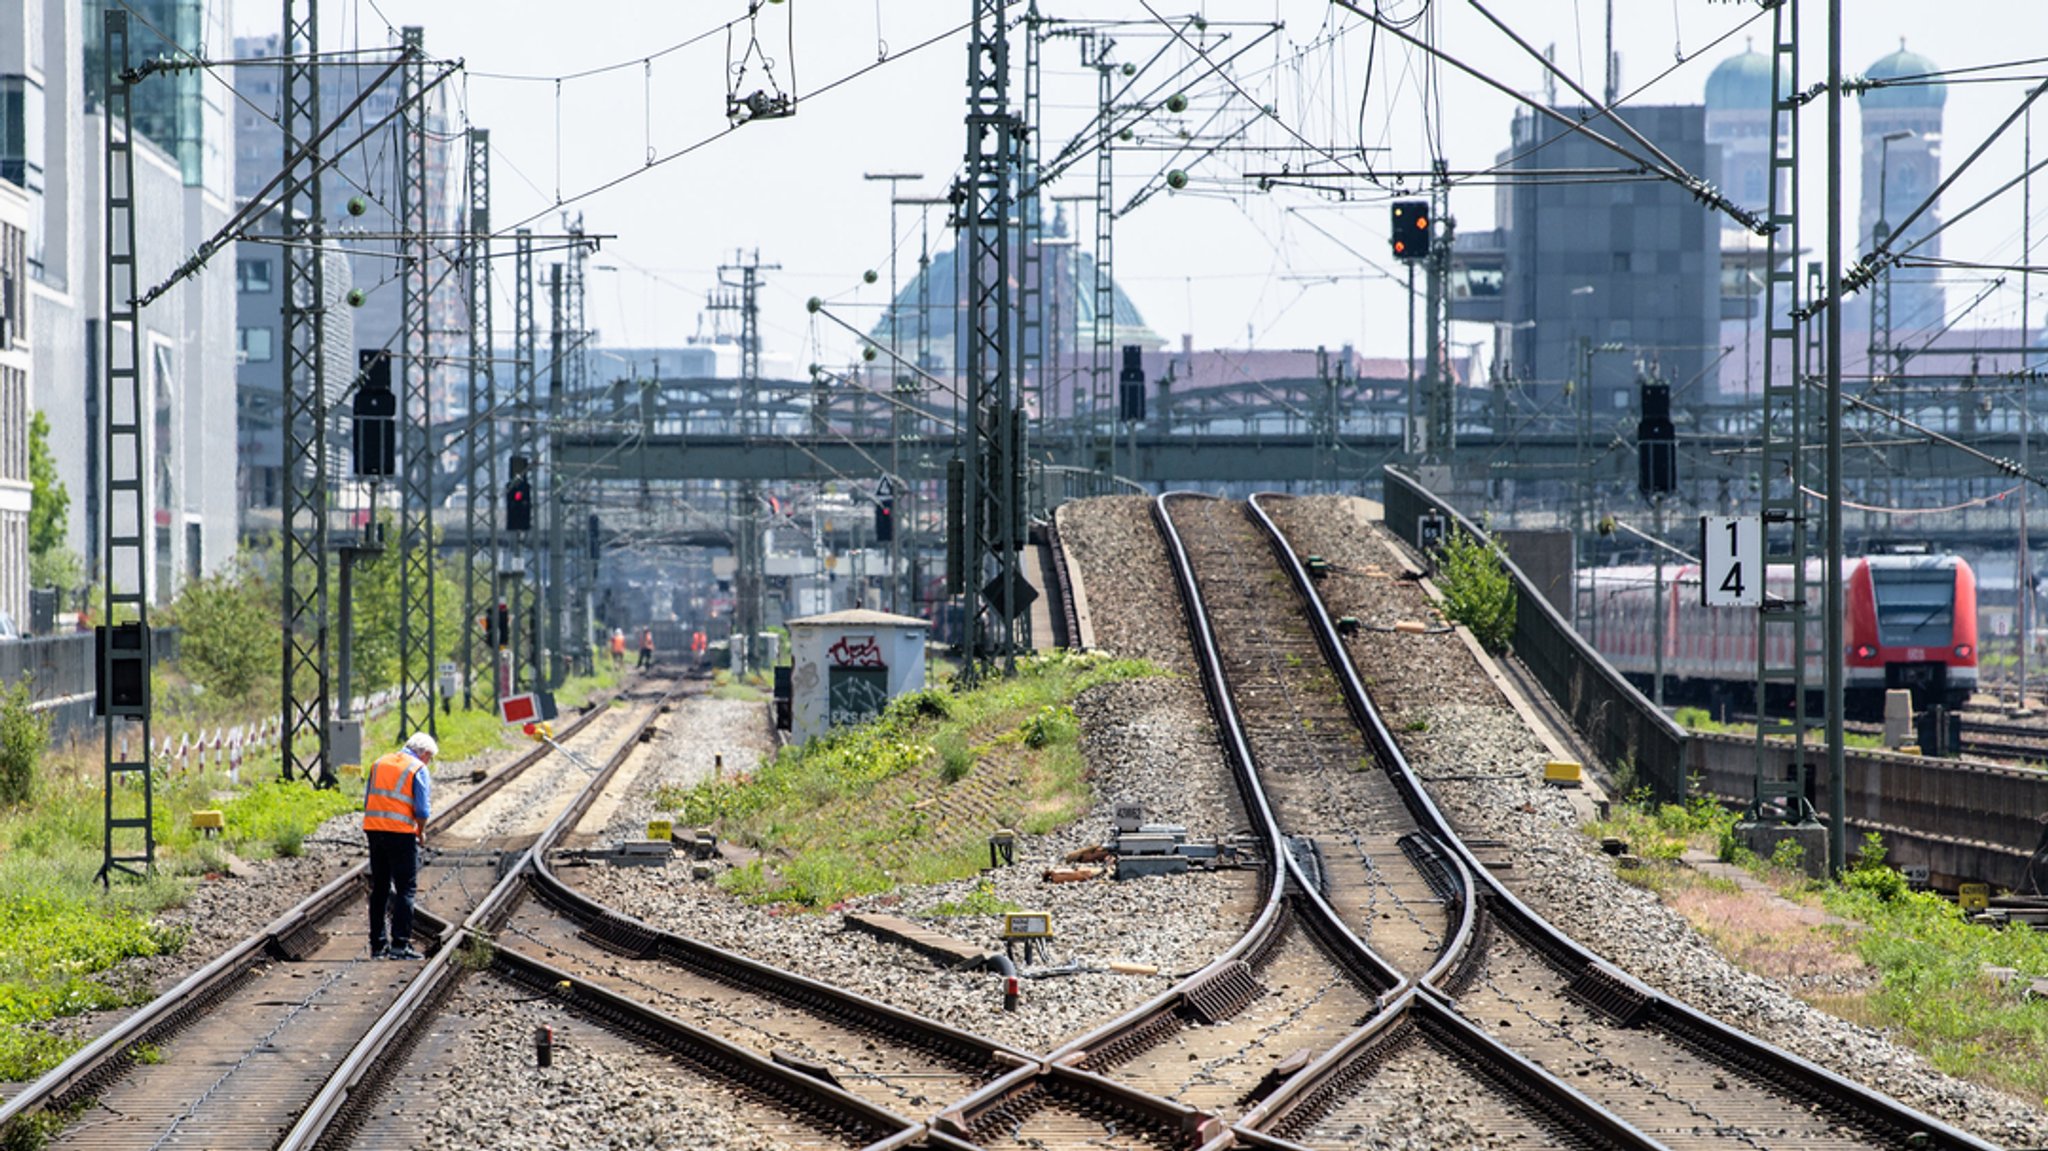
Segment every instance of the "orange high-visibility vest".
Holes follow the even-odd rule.
[[[610,643],[611,651],[615,654],[623,654],[626,648],[626,642],[622,632],[612,635]]]
[[[403,751],[388,754],[378,760],[370,771],[364,810],[363,828],[367,831],[389,831],[420,835],[423,830],[415,814],[413,794],[413,780],[422,763]]]

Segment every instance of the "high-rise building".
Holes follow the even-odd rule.
[[[105,402],[104,102],[103,0],[25,0],[0,14],[0,176],[26,190],[29,200],[25,258],[35,406],[49,417],[52,458],[72,501],[66,539],[96,577],[104,528],[101,492],[105,477],[98,430]],[[169,599],[184,579],[224,563],[236,550],[233,469],[206,466],[233,453],[233,426],[211,416],[229,408],[235,357],[232,260],[216,259],[169,289],[141,312],[141,372],[146,413],[145,501],[152,525],[143,542],[155,598]],[[226,92],[218,72],[204,68],[153,73],[134,86],[136,269],[144,292],[166,281],[189,254],[227,222],[233,183],[232,155],[226,146]],[[130,59],[138,63],[157,56],[192,59],[208,44],[226,43],[227,6],[187,0],[138,0],[123,7],[130,15]]]
[[[358,350],[398,350],[403,308],[398,182],[402,118],[395,116],[401,84],[397,73],[378,82],[397,50],[388,54],[364,53],[322,62],[319,71],[322,128],[362,96],[363,101],[323,145],[323,155],[337,158],[320,183],[326,234],[338,263],[330,262],[327,283],[330,299],[328,387],[331,401],[343,400],[353,384]],[[428,312],[430,406],[437,424],[459,411],[466,396],[468,333],[461,274],[455,270],[462,220],[464,136],[452,127],[444,88],[436,88],[427,96],[427,229],[433,235]],[[236,86],[244,101],[233,113],[237,199],[245,200],[263,189],[283,166],[281,70],[277,63],[245,64],[236,68]],[[238,326],[248,334],[269,330],[281,341],[280,296],[245,291]],[[279,364],[245,361],[247,386],[274,397],[278,392]],[[276,60],[279,38],[241,37],[234,42],[238,59]],[[250,494],[260,497],[273,481],[260,474],[279,460],[245,459]],[[239,244],[238,261],[278,262],[276,244]],[[244,431],[243,445],[260,452],[279,442],[272,430]],[[349,335],[338,340],[334,309],[345,309]],[[244,397],[245,416],[271,405],[260,397]],[[359,305],[346,304],[350,287],[360,290]],[[273,236],[280,230],[272,223],[258,231]],[[363,209],[360,215],[350,214],[351,200]]]
[[[0,608],[18,627],[27,628],[30,486],[28,447],[33,359],[30,346],[27,310],[29,301],[26,255],[30,196],[13,182],[0,181]]]
[[[1632,167],[1624,157],[1549,118],[1521,112],[1513,120],[1510,145],[1498,161],[1509,174],[1496,190],[1496,231],[1460,233],[1454,239],[1450,314],[1454,319],[1496,323],[1501,351],[1497,362],[1526,404],[1561,412],[1560,397],[1573,396],[1572,408],[1599,427],[1624,419],[1635,401],[1638,371],[1653,371],[1708,396],[1715,391],[1718,325],[1722,307],[1720,222],[1718,215],[1672,181],[1620,171]],[[1721,180],[1721,151],[1707,144],[1705,109],[1694,106],[1630,106],[1626,120],[1684,168],[1715,184]],[[1596,110],[1565,106],[1559,113],[1613,140],[1625,135]],[[1612,179],[1587,180],[1584,172],[1616,170]],[[1582,378],[1591,369],[1589,394]]]

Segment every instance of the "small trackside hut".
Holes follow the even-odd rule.
[[[927,620],[870,610],[848,610],[788,621],[792,652],[790,683],[792,741],[800,744],[838,725],[863,722],[877,716],[891,699],[925,685],[925,642],[931,626]]]

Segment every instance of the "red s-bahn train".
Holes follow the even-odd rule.
[[[1880,716],[1887,689],[1910,689],[1917,709],[1933,704],[1960,707],[1977,688],[1979,656],[1976,578],[1968,563],[1955,555],[1885,554],[1853,558],[1845,563],[1845,708],[1851,716]],[[1653,593],[1656,568],[1644,565],[1588,569],[1579,572],[1580,603],[1592,602],[1592,617],[1582,629],[1613,666],[1641,685],[1648,685],[1655,672],[1655,611],[1663,611],[1663,669],[1667,699],[1692,698],[1713,705],[1753,706],[1757,664],[1757,610],[1703,605],[1697,565],[1665,565],[1661,604]],[[1772,597],[1789,600],[1793,591],[1790,565],[1772,566],[1767,589]],[[1788,666],[1792,658],[1790,626],[1773,629],[1771,659],[1775,666]],[[1806,671],[1807,684],[1817,693],[1826,673],[1818,657],[1822,636],[1813,636]],[[1822,565],[1816,561],[1809,565],[1808,595],[1821,595]],[[1787,707],[1790,698],[1765,701],[1770,708]]]

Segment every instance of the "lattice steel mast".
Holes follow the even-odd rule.
[[[569,346],[565,365],[569,416],[579,430],[588,428],[593,406],[588,377],[588,348],[591,335],[586,326],[585,310],[587,250],[582,217],[580,213],[565,228],[571,239],[566,272],[566,317]],[[567,565],[574,577],[570,582],[569,622],[571,633],[565,652],[571,671],[589,662],[591,645],[591,602],[596,580],[596,563],[578,530],[573,556]],[[597,485],[587,476],[577,476],[573,481],[565,474],[559,487],[560,512],[569,529],[580,529],[583,520],[570,518],[572,505],[585,516],[594,510]]]
[[[1818,488],[1812,437],[1817,430],[1802,371],[1798,254],[1799,74],[1797,36],[1798,0],[1785,0],[1773,13],[1772,86],[1772,142],[1769,173],[1763,400],[1759,465],[1766,567],[1789,565],[1789,599],[1771,594],[1768,583],[1758,620],[1756,801],[1760,808],[1773,800],[1801,805],[1809,764],[1807,704],[1808,663],[1819,659],[1820,628],[1807,570],[1810,525],[1804,488]],[[1772,756],[1765,740],[1773,734],[1791,737],[1792,780],[1768,778]],[[1792,720],[1771,723],[1760,714],[1770,698],[1790,688]]]
[[[1046,384],[1045,287],[1042,204],[1042,158],[1040,136],[1042,125],[1042,54],[1045,31],[1036,0],[1031,0],[1024,20],[1023,131],[1019,144],[1018,324],[1017,377],[1022,404],[1036,425],[1034,430],[1040,438],[1046,434],[1055,415]]]
[[[281,206],[283,307],[281,576],[284,627],[280,745],[283,778],[311,778],[328,787],[335,784],[328,753],[330,690],[329,639],[327,425],[325,223],[318,152],[310,150],[294,165],[293,158],[319,133],[321,111],[318,60],[317,0],[285,0],[280,73],[282,143],[286,193]]]
[[[511,455],[531,462],[533,456],[538,336],[534,295],[533,236],[527,228],[515,232],[515,384],[511,418]],[[538,566],[531,562],[532,532],[518,533],[508,547],[520,576],[514,580],[508,599],[511,636],[508,642],[515,692],[522,686],[521,667],[529,668],[523,682],[528,687],[544,687],[545,676],[536,621]],[[523,632],[526,636],[526,658],[522,661],[517,638]],[[501,491],[493,493],[493,499],[503,499]]]
[[[432,287],[427,165],[427,118],[424,98],[423,28],[411,26],[401,32],[407,60],[401,71],[401,160],[399,174],[400,267],[403,296],[399,366],[403,376],[399,408],[402,455],[399,547],[400,581],[398,710],[400,731],[436,730],[434,674],[437,649],[434,622],[432,487],[433,472],[429,303]]]
[[[536,526],[546,531],[546,584],[543,596],[545,616],[542,633],[548,657],[544,684],[550,691],[559,687],[567,677],[563,630],[563,611],[565,584],[562,526],[566,500],[561,484],[561,469],[555,451],[564,410],[565,337],[564,333],[563,263],[555,262],[550,265],[549,287],[551,328],[546,418],[538,430],[534,466],[541,469],[541,478],[536,483]]]
[[[468,230],[464,247],[469,329],[467,414],[462,443],[466,495],[464,601],[462,657],[464,708],[496,703],[498,696],[498,657],[496,646],[485,642],[478,626],[478,591],[488,592],[483,614],[494,622],[502,591],[498,575],[499,541],[496,510],[500,490],[495,380],[491,314],[489,130],[471,128],[467,138]]]
[[[104,14],[105,160],[105,332],[106,394],[102,407],[104,606],[105,641],[99,645],[99,675],[108,689],[104,717],[104,810],[103,861],[97,877],[105,885],[116,871],[138,876],[154,869],[153,796],[150,757],[148,571],[145,544],[149,523],[146,486],[149,473],[141,373],[132,120],[132,85],[127,11],[110,8]],[[140,755],[131,757],[126,739],[116,739],[117,719],[133,720],[139,725]],[[123,809],[132,813],[132,800],[139,792],[141,815],[116,814],[116,793],[130,797]],[[142,840],[139,852],[132,846],[136,834]]]
[[[734,544],[735,636],[738,640],[734,673],[739,674],[760,670],[756,644],[763,627],[764,564],[761,512],[763,501],[758,481],[746,480],[739,483],[731,518],[739,524]],[[706,308],[713,311],[738,311],[741,321],[739,382],[734,415],[740,435],[754,437],[764,430],[759,423],[760,387],[760,341],[758,325],[758,294],[761,270],[778,270],[780,265],[761,265],[757,251],[740,263],[720,266],[717,273],[721,291],[714,293]],[[738,273],[737,283],[727,278],[730,273]]]
[[[1023,534],[1023,499],[1018,436],[1022,420],[1012,400],[1012,370],[1009,231],[1018,142],[1026,127],[1008,108],[1008,48],[1004,0],[976,0],[969,51],[965,171],[953,190],[954,222],[963,239],[967,346],[962,375],[966,390],[962,427],[965,453],[958,469],[960,498],[949,554],[961,562],[948,568],[950,589],[963,596],[963,654],[970,669],[998,659],[1007,673],[1015,668],[1016,645],[1012,619],[1020,608],[1018,560]]]
[[[1097,469],[1114,476],[1116,468],[1116,400],[1113,393],[1116,376],[1116,350],[1114,344],[1114,286],[1112,274],[1114,221],[1113,148],[1113,66],[1108,57],[1114,42],[1105,36],[1084,39],[1084,61],[1098,73],[1098,97],[1094,239],[1093,322],[1089,382],[1088,455],[1084,457]]]

